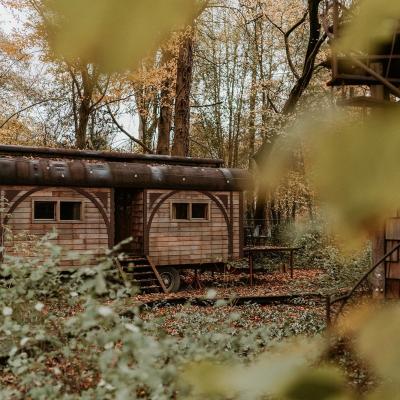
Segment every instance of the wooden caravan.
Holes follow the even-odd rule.
[[[133,256],[148,256],[157,267],[190,267],[226,262],[243,256],[243,217],[244,213],[243,192],[249,180],[248,173],[242,170],[223,168],[221,160],[196,159],[176,157],[21,147],[15,146],[0,146],[0,187],[3,211],[0,222],[2,246],[5,254],[14,255],[19,247],[28,247],[30,238],[40,237],[55,229],[58,235],[54,242],[68,249],[92,256],[102,254],[107,249],[130,237],[132,241],[125,245],[124,252]],[[78,262],[64,259],[63,266],[77,266]]]
[[[332,79],[328,84],[332,86],[370,86],[370,96],[352,97],[341,102],[342,105],[357,107],[380,108],[399,107],[398,101],[391,101],[395,98],[400,99],[400,24],[393,24],[393,31],[390,39],[382,42],[374,49],[373,54],[362,53],[348,54],[338,54],[333,50],[331,59]],[[357,284],[355,288],[359,287],[363,280],[368,278],[372,280],[375,297],[400,298],[400,217],[397,212],[397,216],[387,219],[381,229],[374,234],[372,238],[373,261],[371,268]],[[325,23],[325,32],[332,44],[339,38],[344,26],[351,21],[352,16],[344,0],[325,0],[326,15],[324,19]]]
[[[360,86],[365,85],[388,85],[388,87],[398,87],[400,83],[400,26],[398,23],[397,26],[393,31],[392,36],[387,42],[382,42],[374,49],[373,54],[362,53],[358,52],[353,54],[339,54],[333,52],[329,63],[332,70],[332,79],[328,84],[331,86],[354,85]],[[352,15],[345,0],[325,0],[325,4],[326,14],[323,19],[325,31],[330,40],[334,42],[341,34],[346,25],[351,23]]]

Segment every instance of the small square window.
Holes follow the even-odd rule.
[[[81,202],[67,201],[61,201],[60,204],[60,221],[79,221],[81,220],[82,212],[81,213],[82,204]]]
[[[173,203],[172,206],[172,218],[176,220],[189,220],[189,204],[187,203]]]
[[[52,221],[56,220],[56,202],[50,201],[35,201],[34,204],[34,220],[47,220]]]
[[[192,206],[192,219],[208,219],[208,210],[209,208],[207,203],[193,203]]]

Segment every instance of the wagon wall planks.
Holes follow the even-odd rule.
[[[241,209],[240,192],[212,192],[184,191],[148,190],[146,194],[147,202],[147,223],[148,251],[156,265],[200,264],[205,263],[223,262],[240,257],[240,221]],[[183,202],[193,203],[200,202],[209,204],[209,214],[207,220],[189,220],[179,221],[172,218],[172,204]]]
[[[34,246],[38,239],[54,230],[58,236],[50,241],[55,244],[59,245],[69,251],[75,251],[82,255],[88,255],[88,264],[93,263],[96,256],[102,254],[109,247],[111,231],[111,189],[84,189],[60,188],[38,188],[19,186],[0,186],[0,191],[3,204],[0,208],[2,210],[1,221],[3,228],[3,241],[5,254],[12,255],[34,255],[35,251]],[[33,205],[35,201],[74,201],[81,202],[81,209],[82,217],[80,221],[60,221],[59,217],[54,221],[35,221],[33,214]],[[81,261],[73,260],[65,256],[60,264],[66,267],[79,265]]]

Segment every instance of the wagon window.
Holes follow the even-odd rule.
[[[191,215],[192,219],[208,219],[208,203],[193,203],[192,206],[192,211]]]
[[[77,221],[81,220],[81,219],[82,211],[81,213],[82,204],[81,202],[67,201],[61,201],[60,204],[60,221]]]
[[[34,204],[34,219],[37,220],[48,220],[52,221],[56,220],[56,202],[52,201],[35,201]]]
[[[172,206],[172,218],[178,220],[189,220],[189,203],[173,203]]]

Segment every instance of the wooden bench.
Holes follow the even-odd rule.
[[[254,255],[257,254],[280,253],[285,253],[285,252],[289,253],[289,261],[290,277],[293,278],[294,274],[294,255],[295,251],[299,250],[301,247],[295,247],[273,246],[255,246],[253,247],[244,247],[244,253],[248,256],[249,262],[249,267],[250,285],[253,286],[254,274]]]

